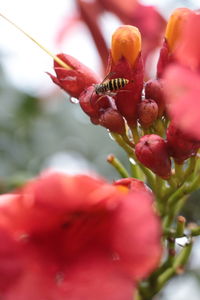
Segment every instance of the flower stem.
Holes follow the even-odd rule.
[[[135,142],[136,145],[138,141],[139,141],[140,137],[136,126],[134,127],[132,127],[131,130],[134,142]]]
[[[1,17],[8,22],[17,29],[21,32],[31,40],[38,46],[43,50],[50,56],[62,67],[68,70],[72,70],[73,69],[72,67],[68,65],[58,57],[56,56],[52,53],[46,48],[38,42],[31,36],[21,28],[5,16],[1,13],[0,12],[0,17]]]
[[[127,171],[120,161],[113,155],[112,154],[107,157],[107,161],[117,170],[120,175],[124,178],[130,177],[129,173]]]

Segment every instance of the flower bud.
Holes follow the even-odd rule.
[[[159,136],[154,134],[149,134],[151,135],[146,135],[141,138],[137,144],[135,148],[135,153],[139,161],[154,172],[154,173],[158,175],[164,179],[168,179],[171,175],[171,163],[167,150],[167,148],[165,140]]]
[[[165,108],[164,96],[163,89],[163,85],[161,80],[154,79],[150,79],[152,80],[147,81],[145,85],[145,95],[146,99],[152,99],[157,103],[158,109],[158,117],[160,117],[163,115]]]
[[[142,127],[146,128],[150,127],[157,118],[158,114],[158,106],[156,102],[154,100],[150,99],[144,99],[144,100],[140,102],[139,107],[138,113],[139,119],[139,121],[142,126]]]
[[[130,126],[134,126],[136,122],[137,118],[137,114],[138,104],[141,100],[141,95],[143,87],[143,80],[144,74],[143,61],[141,55],[141,38],[139,30],[135,26],[125,25],[118,28],[113,35],[112,39],[111,54],[111,58],[109,63],[108,68],[112,75],[112,78],[124,78],[129,80],[129,83],[123,88],[117,89],[116,94],[114,97],[117,108],[120,113],[127,121]]]
[[[122,134],[126,133],[125,132],[125,123],[123,118],[120,113],[116,110],[112,108],[108,108],[108,109],[104,111],[101,115],[99,119],[99,124],[104,127],[108,129],[112,132]]]
[[[101,97],[103,96],[96,95],[96,93],[94,91],[94,86],[90,86],[81,93],[79,97],[79,103],[82,109],[86,114],[92,118],[97,119],[100,117],[101,111],[102,110],[104,110],[110,107],[111,106],[109,97],[107,96]]]
[[[72,68],[70,69],[64,69],[66,68],[60,66],[57,62],[54,61],[54,69],[56,73],[56,76],[47,73],[51,78],[53,82],[63,89],[65,91],[71,96],[77,98],[79,97],[82,91],[93,84],[98,84],[96,83],[100,82],[100,78],[91,70],[83,64],[71,56],[66,54],[58,54],[57,56],[64,62]]]
[[[115,64],[123,57],[129,62],[131,66],[133,66],[138,56],[141,51],[141,35],[137,27],[136,27],[129,25],[123,25],[118,28],[115,32],[112,37],[112,40],[111,53],[114,64]]]
[[[175,159],[176,163],[181,164],[187,159],[192,156],[196,155],[197,152],[200,147],[200,141],[190,139],[192,138],[188,136],[180,130],[175,127],[171,122],[167,130],[167,145],[170,156],[171,156]]]
[[[174,55],[175,50],[176,50],[180,43],[180,40],[184,32],[185,24],[188,20],[190,15],[194,12],[187,8],[177,8],[172,14],[169,19],[166,29],[165,34],[165,38],[163,42],[163,44],[160,51],[160,54],[157,67],[157,77],[160,78],[162,77],[164,71],[168,65],[176,61],[176,59]]]
[[[190,9],[186,8],[176,8],[170,17],[166,27],[165,36],[168,46],[169,51],[170,53],[174,52],[175,48],[176,48],[179,41],[183,33],[184,26],[188,19],[188,17],[192,12]]]
[[[121,185],[126,187],[132,192],[144,192],[149,194],[152,198],[153,201],[153,194],[150,188],[142,181],[135,178],[122,178],[124,179],[120,179],[114,182],[114,185]]]

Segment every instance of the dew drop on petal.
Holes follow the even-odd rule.
[[[136,164],[135,160],[131,157],[130,156],[129,161],[132,163],[130,164],[136,165]]]
[[[107,130],[110,138],[112,138],[110,139],[114,141],[115,140],[109,130]]]
[[[79,100],[78,99],[74,97],[70,97],[70,102],[74,104],[78,104],[79,102]]]

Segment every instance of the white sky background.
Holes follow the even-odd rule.
[[[54,1],[44,0],[40,1],[14,0],[1,0],[0,8],[0,12],[4,14],[36,39],[53,53],[64,52],[72,55],[96,71],[100,72],[100,61],[92,42],[91,38],[86,27],[78,25],[72,31],[60,49],[55,45],[55,36],[63,18],[67,16],[71,16],[76,12],[75,0],[60,0]],[[54,87],[45,72],[48,71],[52,72],[52,58],[50,57],[31,41],[0,17],[0,61],[9,80],[16,86],[21,89],[35,93],[47,90]],[[175,0],[142,0],[143,4],[155,4],[163,15],[169,14],[173,8],[185,5],[189,5],[193,8],[199,7],[198,0],[179,1]],[[112,33],[120,23],[118,19],[107,13],[101,21],[107,35],[108,44]]]

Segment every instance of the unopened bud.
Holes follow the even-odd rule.
[[[111,53],[114,63],[116,63],[123,57],[133,66],[137,58],[141,51],[141,35],[137,27],[136,27],[129,25],[123,25],[118,28],[114,33],[112,37]]]
[[[200,148],[200,141],[194,141],[179,129],[177,129],[171,122],[167,130],[167,144],[169,155],[173,157],[175,159],[176,163],[181,164],[187,159],[192,156],[196,155],[197,150]]]
[[[58,58],[71,67],[71,69],[67,69],[63,67],[62,67],[56,62],[54,62],[54,68],[56,75],[56,76],[47,73],[51,78],[55,84],[56,84],[65,91],[71,96],[77,98],[78,98],[83,91],[88,87],[99,82],[100,78],[91,70],[72,56],[65,54],[62,53],[57,55]]]
[[[156,174],[163,178],[164,179],[168,179],[171,175],[171,162],[168,154],[165,140],[159,136],[154,134],[149,134],[151,135],[146,135],[141,138],[137,144],[135,148],[135,153],[139,161],[144,165],[150,169]]]
[[[158,107],[158,117],[160,117],[163,115],[165,108],[164,96],[163,91],[163,85],[161,80],[153,79],[148,81],[147,81],[145,85],[145,97],[148,99],[152,99],[157,103]]]
[[[111,108],[106,109],[101,115],[99,119],[99,124],[104,127],[115,133],[124,134],[125,130],[125,123],[123,118],[120,113],[116,110]]]
[[[175,48],[176,48],[179,41],[183,33],[184,26],[188,19],[188,16],[192,13],[193,13],[190,9],[186,8],[176,8],[170,17],[166,27],[165,36],[168,45],[169,51],[170,52],[174,52]]]
[[[122,178],[124,179],[120,179],[114,182],[114,185],[121,185],[126,187],[132,192],[144,192],[149,194],[152,198],[153,201],[153,194],[149,187],[142,181],[135,178]]]
[[[154,100],[150,99],[145,99],[139,103],[139,107],[138,111],[139,121],[142,126],[142,127],[146,128],[150,127],[157,118],[158,114],[158,106],[156,102]]]

